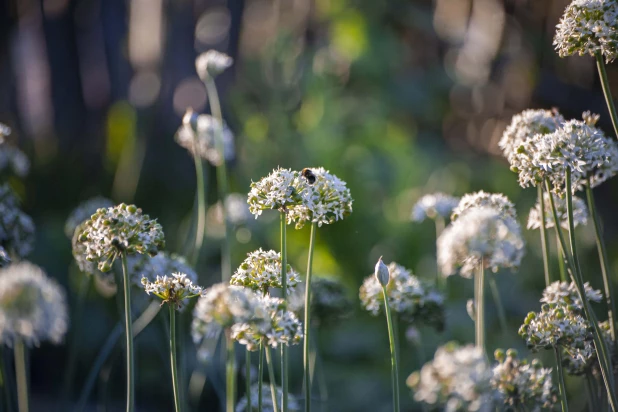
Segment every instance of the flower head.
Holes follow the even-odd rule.
[[[147,215],[142,213],[142,210],[133,205],[122,204],[106,209],[100,209],[88,220],[84,223],[84,227],[79,235],[78,242],[85,244],[86,248],[86,259],[98,263],[99,270],[103,272],[109,271],[115,259],[119,257],[124,253],[131,255],[135,253],[146,254],[154,256],[164,247],[165,243],[163,231],[161,225]]]
[[[189,108],[183,118],[183,123],[175,135],[175,139],[178,144],[188,150],[192,155],[196,155],[209,162],[214,166],[222,165],[221,155],[216,143],[219,133],[223,143],[223,150],[225,161],[232,161],[235,157],[234,140],[234,136],[232,132],[225,123],[222,128],[220,121],[210,115],[204,114],[199,115],[195,114]]]
[[[89,200],[83,202],[71,212],[65,224],[65,234],[68,238],[72,239],[74,235],[76,228],[83,223],[91,218],[92,215],[96,213],[98,209],[103,208],[107,209],[108,208],[114,206],[113,202],[106,198],[99,196],[88,199]]]
[[[614,0],[574,0],[566,9],[557,27],[556,33],[553,44],[561,57],[570,56],[576,54],[582,55],[587,54],[593,56],[598,53],[604,56],[608,64],[618,56],[618,3]]]
[[[527,109],[513,117],[510,124],[505,130],[498,144],[502,150],[505,157],[510,160],[512,156],[516,153],[524,141],[537,135],[541,135],[554,132],[566,120],[556,110],[531,109]]]
[[[172,304],[179,309],[185,300],[200,295],[203,288],[193,284],[191,280],[186,274],[178,273],[174,273],[170,275],[157,276],[154,282],[149,281],[147,277],[142,277],[142,284],[146,293],[150,295],[151,293],[162,299],[164,303]]]
[[[583,304],[581,300],[575,283],[557,281],[552,283],[544,289],[540,302],[547,304],[554,304],[573,305],[578,311],[583,311]],[[584,285],[586,296],[588,301],[597,303],[601,301],[602,295],[600,291],[594,289],[586,282]]]
[[[349,315],[352,309],[352,302],[344,285],[338,279],[323,277],[313,277],[311,283],[311,303],[310,303],[312,323],[321,325],[341,319]],[[304,315],[304,304],[305,282],[300,282],[288,297],[288,308],[300,317]]]
[[[240,399],[236,406],[235,412],[259,412],[258,397],[258,384],[253,384],[250,389],[251,393],[251,405],[247,405],[248,401],[246,395],[241,398]],[[274,412],[275,408],[274,407],[269,384],[262,384],[262,412]],[[292,394],[288,394],[288,409],[290,412],[301,411],[301,406],[298,400]],[[283,396],[283,392],[280,387],[276,387],[276,400],[277,398],[279,403]]]
[[[586,225],[588,218],[588,210],[584,200],[576,196],[573,196],[573,209],[574,227]],[[558,217],[560,221],[560,225],[564,230],[569,230],[569,226],[567,210],[567,203],[565,198],[561,198],[554,194],[552,194]],[[539,229],[541,226],[541,207],[538,201],[530,211],[527,225],[528,229]],[[544,191],[545,225],[546,228],[553,228],[555,224],[550,201],[550,195]]]
[[[497,210],[501,216],[509,217],[515,219],[517,218],[515,207],[514,205],[505,195],[497,193],[488,193],[483,191],[479,191],[474,193],[463,195],[458,204],[454,209],[452,213],[451,220],[454,221],[467,211],[478,208],[491,208]]]
[[[22,261],[0,270],[0,342],[10,346],[17,340],[21,340],[29,346],[38,346],[41,341],[50,341],[56,345],[61,342],[68,328],[68,311],[65,294],[59,285],[52,279],[46,276],[41,268],[27,261]]]
[[[225,54],[215,50],[208,50],[208,51],[199,55],[195,62],[198,75],[202,81],[206,81],[217,76],[233,65],[233,58]]]
[[[35,227],[31,218],[20,210],[18,201],[8,184],[4,184],[0,186],[0,244],[9,254],[22,258],[29,254],[32,251],[35,238]]]
[[[174,273],[183,273],[189,281],[193,283],[197,283],[198,279],[197,273],[188,263],[184,257],[173,253],[172,254],[162,251],[155,256],[143,255],[133,255],[128,258],[128,271],[131,277],[133,284],[143,287],[143,280],[144,276],[150,282],[155,282],[158,276],[171,275]]]
[[[282,266],[280,253],[270,250],[264,252],[261,248],[253,252],[249,253],[247,257],[232,276],[230,284],[234,285],[247,287],[255,291],[267,292],[271,288],[282,288],[281,272]],[[288,263],[286,273],[288,291],[291,291],[300,281],[300,276]]]
[[[440,218],[445,219],[449,218],[453,210],[459,203],[459,198],[437,192],[439,193],[427,194],[420,198],[416,203],[413,208],[411,216],[411,220],[417,222],[423,222],[426,218],[433,219]]]
[[[464,277],[471,278],[481,264],[495,272],[502,268],[518,268],[524,253],[524,243],[519,225],[512,217],[504,215],[492,208],[474,208],[465,213],[443,231],[438,240],[438,262],[441,272],[445,277],[458,273]]]
[[[307,201],[312,195],[312,191],[308,182],[299,172],[286,169],[279,168],[257,182],[252,182],[247,202],[251,213],[257,217],[262,214],[262,210],[286,210],[291,209],[296,206],[305,205],[309,202]]]

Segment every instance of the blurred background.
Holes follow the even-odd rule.
[[[328,404],[317,403],[318,410],[387,412],[391,407],[388,337],[384,317],[373,317],[359,308],[358,288],[380,255],[412,269],[420,278],[435,278],[435,229],[431,222],[410,223],[411,208],[420,195],[438,190],[457,195],[479,190],[504,193],[516,204],[523,227],[537,191],[521,189],[496,145],[511,116],[527,108],[558,108],[567,117],[579,117],[585,109],[601,114],[600,128],[613,135],[593,57],[559,58],[552,48],[553,30],[568,2],[562,0],[0,0],[0,121],[13,129],[8,141],[24,150],[33,163],[29,177],[10,181],[37,225],[37,244],[30,258],[66,287],[73,310],[80,277],[72,262],[71,243],[62,232],[66,217],[81,202],[96,194],[138,205],[163,225],[169,251],[182,252],[196,192],[193,158],[173,140],[186,108],[209,114],[206,92],[194,69],[196,55],[213,48],[233,56],[236,64],[217,79],[225,119],[235,135],[236,158],[228,164],[232,191],[245,197],[250,185],[278,166],[296,169],[321,165],[347,182],[355,199],[353,215],[318,231],[314,273],[339,278],[347,287],[355,309],[347,319],[319,329],[323,373],[328,387]],[[515,347],[528,354],[517,331],[527,311],[540,309],[538,301],[544,285],[538,233],[525,230],[529,246],[520,272],[497,274],[511,332],[501,334],[493,302],[489,301],[489,349]],[[163,325],[154,321],[137,340],[137,410],[169,411],[173,406]],[[79,356],[67,399],[76,399],[100,346],[118,320],[114,298],[105,290],[92,286],[79,325],[73,324],[66,340],[76,339]],[[432,357],[436,346],[449,340],[473,342],[474,328],[464,306],[474,293],[471,280],[449,278],[446,331],[439,333],[421,327],[422,352],[401,337],[402,379]],[[33,411],[72,410],[64,400],[68,347],[45,344],[30,353]],[[223,229],[216,212],[216,181],[212,165],[206,168],[209,209],[206,244],[197,268],[202,286],[220,280],[219,251]],[[120,344],[101,372],[88,405],[89,410],[122,410],[124,402],[124,366]],[[232,264],[235,268],[248,252],[260,247],[278,249],[278,225],[272,213],[257,221],[250,217],[235,226]],[[618,270],[618,220],[614,218],[618,184],[613,180],[595,190],[614,270]],[[578,229],[586,275],[597,289],[602,286],[591,226]],[[304,274],[309,231],[288,229],[290,262]],[[217,376],[207,376],[202,396],[188,397],[193,410],[218,411]],[[302,383],[301,347],[293,349],[292,389],[299,394]],[[583,407],[578,378],[568,379],[573,411]],[[420,410],[405,386],[402,392],[403,410]],[[194,367],[195,349],[186,333],[186,363]],[[618,70],[610,64],[608,75],[618,95]],[[190,320],[190,310],[184,315],[185,328]],[[552,367],[551,356],[539,354]]]

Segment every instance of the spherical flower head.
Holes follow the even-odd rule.
[[[312,324],[319,325],[323,325],[336,322],[348,316],[352,310],[352,303],[345,285],[336,279],[319,276],[315,276],[311,282],[311,301],[310,303]],[[293,292],[287,297],[288,304],[288,308],[294,312],[301,319],[304,315],[304,295],[306,286],[304,282],[300,282],[295,288]]]
[[[557,281],[552,283],[544,289],[540,302],[547,304],[554,304],[571,305],[579,311],[583,311],[583,304],[581,300],[576,286],[574,282],[570,283],[566,282]],[[587,281],[584,285],[586,296],[588,301],[597,303],[600,302],[603,296],[600,290],[592,288]]]
[[[442,193],[435,193],[425,195],[419,199],[413,207],[411,216],[411,220],[415,222],[421,222],[428,218],[434,220],[438,218],[446,219],[449,218],[453,210],[459,203],[459,198]]]
[[[225,54],[215,50],[208,50],[208,51],[199,55],[196,60],[196,70],[201,80],[205,82],[216,77],[227,69],[233,65],[233,58]]]
[[[115,260],[125,254],[131,255],[137,253],[155,256],[165,245],[164,235],[161,225],[147,215],[142,213],[142,210],[133,205],[122,204],[106,209],[98,209],[86,223],[79,236],[78,242],[85,244],[86,248],[86,258],[91,261],[97,262],[99,270],[107,273]]]
[[[450,412],[461,411],[491,411],[494,392],[491,386],[492,371],[482,351],[472,345],[460,347],[453,341],[437,349],[433,360],[425,364],[420,372],[415,372],[407,379],[407,383],[414,393],[415,400],[429,405],[433,408]]]
[[[253,384],[250,389],[251,393],[251,405],[248,405],[247,395],[241,397],[235,408],[235,412],[257,412],[260,410],[258,397],[259,393],[259,388],[258,384]],[[268,384],[262,384],[262,412],[274,412],[275,410],[272,399],[270,385]],[[288,409],[290,412],[303,410],[297,398],[293,394],[288,394]],[[283,392],[281,388],[277,386],[275,389],[277,402],[280,402],[283,396]]]
[[[584,374],[588,371],[592,370],[595,374],[600,373],[599,368],[598,359],[596,355],[596,350],[592,339],[591,338],[587,341],[585,341],[583,347],[566,346],[562,348],[562,357],[563,365],[567,374],[572,375],[579,376]],[[609,321],[599,323],[601,334],[608,348],[613,348],[613,342],[611,336]]]
[[[265,293],[271,288],[282,288],[282,283],[281,272],[282,266],[280,253],[271,250],[265,251],[260,248],[254,252],[250,252],[247,257],[238,268],[232,277],[230,283],[236,286],[241,286]],[[300,276],[288,263],[286,273],[288,293],[300,282]]]
[[[5,179],[14,176],[22,179],[28,175],[30,168],[30,162],[27,156],[19,149],[11,145],[2,138],[0,141],[0,176],[4,177]]]
[[[282,299],[265,295],[257,297],[259,303],[251,319],[245,322],[237,323],[232,326],[232,337],[241,344],[245,345],[247,350],[254,351],[259,348],[259,343],[263,340],[266,345],[276,348],[280,345],[291,345],[300,343],[303,337],[302,324],[293,312],[287,309],[286,302]]]
[[[48,341],[58,344],[62,341],[68,327],[68,311],[65,294],[56,281],[46,276],[41,268],[27,261],[22,261],[0,270],[0,342],[12,346],[16,340],[20,340],[29,346],[38,346],[41,341]]]
[[[566,9],[557,27],[556,34],[553,43],[561,58],[577,54],[581,55],[588,54],[592,56],[598,53],[605,57],[607,63],[612,62],[618,55],[618,3],[614,0],[574,0]]]
[[[197,115],[189,108],[183,118],[183,123],[175,135],[175,139],[178,144],[189,151],[193,155],[197,155],[214,166],[218,166],[222,164],[222,159],[216,143],[217,139],[221,138],[223,145],[223,153],[226,163],[235,159],[234,136],[232,132],[226,124],[221,125],[219,120],[210,115],[204,114]]]
[[[105,197],[97,196],[83,202],[71,212],[65,224],[65,234],[69,239],[73,239],[76,228],[83,223],[91,218],[92,215],[96,213],[98,209],[103,208],[107,209],[108,208],[114,206],[113,202]]]
[[[554,110],[532,109],[527,109],[513,117],[510,124],[505,130],[498,144],[502,150],[505,157],[510,160],[524,141],[537,135],[541,135],[554,132],[565,121],[564,117]]]
[[[440,330],[444,327],[444,296],[429,284],[420,281],[411,271],[393,261],[387,266],[390,273],[390,281],[386,287],[389,305],[392,310],[411,323],[426,324]],[[382,287],[373,274],[364,280],[359,293],[362,306],[374,315],[378,315],[384,303],[384,297]]]
[[[79,241],[81,233],[85,228],[85,222],[76,227],[73,233],[72,240],[72,253],[75,261],[81,273],[88,275],[94,275],[98,276],[112,284],[115,284],[114,274],[110,272],[104,273],[99,270],[97,262],[94,262],[87,259],[87,248],[85,243]]]
[[[514,205],[505,195],[497,193],[488,193],[483,191],[479,191],[474,193],[463,195],[458,204],[454,209],[451,216],[451,220],[454,221],[466,212],[472,209],[481,208],[491,208],[497,210],[501,216],[509,217],[515,219],[517,218],[516,210]]]
[[[530,363],[525,360],[518,359],[516,350],[509,350],[505,353],[501,350],[496,350],[496,357],[497,363],[493,368],[493,377],[491,381],[492,387],[496,390],[498,401],[508,410],[522,408],[534,411],[553,410],[558,398],[557,393],[552,383],[551,368],[543,368],[539,361],[535,360]]]
[[[162,299],[163,303],[167,303],[177,308],[183,307],[183,302],[191,298],[198,296],[203,292],[200,286],[194,285],[190,278],[186,274],[178,273],[174,273],[170,276],[166,275],[161,276],[157,276],[154,282],[149,281],[147,277],[142,277],[142,284],[146,293],[150,295],[151,293]]]
[[[286,169],[279,168],[257,182],[252,182],[247,202],[251,213],[255,215],[256,218],[262,214],[262,211],[274,209],[286,212],[296,206],[303,205],[310,196],[312,191],[308,182],[299,172]]]
[[[521,229],[516,220],[509,216],[505,216],[493,208],[475,208],[468,211],[444,230],[438,240],[438,264],[443,276],[449,276],[458,273],[462,276],[468,278],[472,277],[481,264],[495,272],[502,268],[518,268],[524,253],[524,243],[521,233]]]
[[[35,227],[31,218],[20,210],[19,202],[8,184],[4,184],[0,186],[0,245],[12,256],[22,258],[29,254],[33,249],[35,237]]]
[[[577,196],[572,197],[574,227],[587,225],[588,215],[588,210],[585,201]],[[557,215],[559,219],[561,227],[565,230],[569,230],[569,227],[566,198],[562,198],[552,193]],[[538,200],[534,207],[530,210],[527,227],[529,229],[537,229],[541,228],[541,207]],[[545,225],[546,228],[553,228],[555,224],[550,201],[550,194],[544,191]]]
[[[309,186],[305,192],[304,201],[290,209],[287,214],[287,220],[288,224],[294,222],[296,229],[302,228],[306,222],[317,223],[319,228],[324,224],[331,224],[344,218],[352,213],[352,206],[353,200],[349,189],[347,188],[346,183],[333,174],[321,167],[303,169],[301,176]]]

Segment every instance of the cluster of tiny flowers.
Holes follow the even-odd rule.
[[[489,208],[472,208],[445,229],[438,239],[438,263],[443,277],[457,274],[470,279],[481,264],[495,272],[502,268],[518,268],[525,250],[520,225],[511,217],[502,215],[499,211]]]
[[[386,287],[389,305],[393,311],[412,323],[423,323],[441,330],[444,324],[444,296],[434,288],[421,282],[411,271],[393,261],[387,266],[390,274],[390,280]],[[374,315],[378,314],[384,303],[384,299],[382,287],[374,275],[370,275],[363,282],[359,294],[362,306]]]
[[[232,337],[240,343],[246,346],[247,350],[254,351],[258,349],[261,341],[274,348],[280,345],[287,345],[298,344],[301,340],[303,336],[302,325],[300,321],[293,312],[287,309],[285,301],[282,299],[266,295],[257,297],[258,301],[258,305],[252,318],[247,322],[237,323],[232,326]]]
[[[428,218],[433,220],[439,217],[443,219],[449,218],[453,210],[459,203],[459,198],[438,192],[439,193],[427,194],[420,198],[413,207],[411,216],[411,220],[417,222],[421,222]]]
[[[280,253],[270,250],[264,252],[261,248],[253,252],[250,252],[247,257],[242,263],[233,275],[230,284],[237,286],[243,286],[264,293],[268,291],[271,287],[278,288],[282,287],[281,271],[282,267]],[[286,273],[288,291],[291,291],[300,281],[300,276],[288,263]]]
[[[345,182],[321,167],[305,169],[306,173],[312,174],[307,177],[311,190],[306,191],[307,196],[304,196],[304,202],[290,209],[287,214],[287,222],[290,223],[294,222],[296,229],[302,228],[306,222],[317,223],[319,228],[324,224],[331,224],[351,214],[353,200]]]
[[[134,284],[138,285],[143,285],[142,279],[145,278],[150,282],[154,282],[159,275],[170,275],[174,273],[182,273],[193,283],[197,283],[198,277],[194,269],[189,265],[184,257],[176,254],[170,254],[163,251],[152,257],[148,255],[133,255],[128,258],[128,271]]]
[[[90,219],[92,215],[96,213],[98,209],[103,208],[107,209],[108,208],[114,206],[113,202],[106,198],[99,196],[88,199],[89,200],[83,202],[70,213],[65,224],[65,234],[69,239],[73,238],[75,232],[77,227],[86,221]]]
[[[307,180],[301,176],[300,172],[279,168],[257,182],[252,182],[247,202],[251,213],[258,217],[265,210],[286,210],[307,203],[306,199],[311,197],[310,186]]]
[[[522,408],[530,411],[553,410],[557,400],[557,393],[552,384],[551,368],[543,368],[541,362],[535,359],[530,364],[525,360],[518,359],[516,350],[510,349],[505,352],[499,349],[494,353],[497,363],[493,369],[493,376],[491,383],[496,392],[497,401],[502,404],[508,410],[518,410]]]
[[[135,253],[146,254],[146,253],[154,257],[165,244],[164,236],[161,225],[133,205],[122,204],[106,209],[100,209],[88,220],[84,223],[84,227],[79,235],[78,242],[85,244],[87,260],[98,263],[99,271],[108,272],[115,259],[125,253],[130,255]]]
[[[614,0],[574,0],[566,9],[557,27],[554,43],[556,49],[561,57],[570,56],[576,54],[582,55],[587,54],[594,55],[598,53],[604,56],[607,63],[613,61],[618,55],[618,3]]]
[[[498,145],[502,150],[505,157],[510,161],[514,154],[518,151],[520,146],[528,139],[537,135],[541,135],[554,132],[565,120],[558,112],[554,111],[539,109],[527,109],[513,117],[510,124],[505,130]]]
[[[200,286],[194,285],[190,278],[186,274],[180,273],[174,273],[169,276],[165,275],[161,276],[157,276],[154,282],[149,281],[147,277],[143,277],[141,281],[146,293],[150,295],[151,293],[162,299],[164,303],[172,304],[179,309],[185,300],[199,295],[203,292]]]
[[[259,402],[258,398],[259,394],[259,388],[258,384],[253,384],[250,389],[251,393],[251,404],[249,407],[246,395],[241,398],[237,404],[235,411],[238,412],[256,412],[260,411],[265,412],[273,412],[276,410],[274,406],[271,394],[271,390],[269,384],[262,384],[262,409],[259,409]],[[301,406],[298,400],[292,394],[288,394],[288,402],[287,407],[290,412],[299,411],[301,410]],[[278,402],[282,399],[283,393],[282,389],[277,386],[275,390],[277,402]]]
[[[335,279],[323,277],[314,277],[311,282],[311,301],[310,306],[312,317],[312,323],[320,325],[339,320],[349,315],[352,309],[352,302],[348,295],[346,288],[341,282]],[[288,295],[288,307],[292,310],[299,316],[303,316],[304,310],[304,303],[305,283],[301,282],[296,287],[292,294]]]
[[[458,204],[454,209],[452,213],[451,220],[455,221],[466,212],[473,209],[482,208],[490,208],[498,211],[501,216],[508,217],[515,219],[517,216],[514,204],[503,194],[495,193],[488,193],[483,191],[479,191],[474,193],[463,195]]]
[[[555,281],[544,289],[540,302],[548,304],[557,304],[572,305],[578,310],[583,310],[583,303],[580,297],[576,286],[574,282],[569,283],[565,281]],[[586,282],[584,285],[586,297],[587,297],[588,301],[597,303],[601,301],[602,297],[600,290],[595,290]]]
[[[35,238],[35,227],[31,218],[21,211],[18,200],[7,183],[0,186],[0,244],[7,252],[18,257],[23,258],[32,251]]]
[[[196,65],[196,70],[198,75],[203,82],[216,77],[228,68],[232,66],[233,62],[233,58],[225,54],[215,50],[208,50],[208,51],[198,56],[195,63]]]
[[[577,196],[573,196],[572,200],[573,210],[573,216],[574,226],[586,226],[588,218],[588,210],[585,201]],[[567,203],[565,198],[562,198],[552,193],[554,203],[561,227],[566,230],[569,230]],[[541,220],[542,218],[540,202],[537,202],[530,211],[527,225],[528,229],[537,229],[541,228]],[[545,225],[546,228],[553,228],[555,224],[550,201],[550,194],[544,191]]]
[[[409,376],[407,383],[414,393],[415,400],[429,405],[433,408],[450,412],[463,411],[491,411],[494,395],[491,385],[492,371],[482,351],[472,345],[460,347],[455,343],[451,342],[437,349],[433,360],[425,364],[420,372],[416,372]]]
[[[64,292],[56,282],[47,276],[40,267],[26,261],[11,265],[0,271],[0,342],[11,346],[16,340],[20,340],[29,346],[38,346],[41,341],[49,341],[56,344],[61,342],[68,328],[68,309]]]
[[[218,138],[222,138],[224,159],[229,162],[234,159],[235,155],[234,142],[234,135],[227,125],[222,126],[218,120],[210,115],[204,114],[198,115],[194,113],[189,109],[183,118],[183,123],[175,135],[175,139],[178,144],[189,151],[193,155],[197,155],[215,166],[222,165],[221,155],[216,142]]]

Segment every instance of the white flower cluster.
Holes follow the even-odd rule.
[[[557,27],[554,43],[556,49],[561,57],[577,54],[581,55],[588,54],[594,56],[597,52],[604,56],[608,64],[618,56],[618,3],[614,0],[574,0],[566,9]]]
[[[583,310],[583,304],[581,300],[576,286],[574,282],[569,283],[567,282],[555,281],[544,289],[540,302],[548,304],[557,304],[572,305],[579,310]],[[600,302],[603,296],[601,292],[592,288],[587,281],[584,285],[586,296],[588,301],[597,303]]]
[[[41,268],[27,261],[23,261],[11,265],[0,271],[0,342],[11,346],[17,339],[22,340],[28,346],[38,346],[41,341],[49,341],[56,344],[61,342],[68,328],[68,311],[65,294],[56,281],[48,277]]]
[[[112,201],[104,197],[96,196],[83,202],[70,213],[65,224],[65,234],[69,239],[73,238],[76,228],[83,223],[91,218],[92,215],[97,212],[98,209],[103,208],[107,209],[108,208],[114,206]]]
[[[517,217],[515,206],[505,195],[497,193],[488,193],[483,191],[479,191],[474,193],[463,195],[458,204],[454,209],[452,213],[451,220],[454,221],[466,212],[472,209],[483,208],[490,208],[498,211],[501,216],[508,217],[516,219]]]
[[[307,194],[310,190],[307,180],[301,176],[300,172],[279,168],[257,182],[252,182],[247,202],[251,213],[257,217],[261,215],[262,211],[274,209],[279,210],[286,210],[304,203],[309,196]]]
[[[438,263],[443,277],[457,274],[470,279],[481,264],[495,272],[502,268],[515,268],[519,267],[524,251],[524,243],[519,225],[512,217],[504,216],[497,210],[490,208],[471,208],[443,231],[438,240]]]
[[[386,288],[390,308],[411,323],[423,323],[435,327],[440,331],[444,326],[444,296],[434,288],[421,282],[411,271],[393,261],[387,266],[390,273],[390,280]],[[364,281],[360,289],[359,296],[363,307],[374,315],[379,313],[384,303],[382,287],[374,275],[370,275]]]
[[[189,151],[193,155],[197,154],[201,158],[210,162],[214,167],[222,164],[221,154],[218,149],[216,142],[218,138],[222,138],[224,159],[228,162],[235,158],[234,137],[232,132],[225,123],[222,128],[219,121],[211,115],[205,114],[195,115],[190,108],[183,118],[183,123],[175,135],[175,139],[178,144]]]
[[[103,272],[108,272],[115,259],[125,253],[130,255],[135,253],[146,254],[154,256],[164,247],[165,243],[163,231],[160,224],[153,220],[134,205],[123,204],[105,209],[100,209],[88,220],[84,224],[83,230],[79,234],[78,241],[86,246],[86,259],[93,262],[97,262],[99,270]]]
[[[265,293],[271,288],[282,288],[282,283],[281,272],[282,266],[280,253],[270,250],[264,252],[261,248],[253,252],[250,252],[233,275],[230,284],[237,286],[242,286]],[[288,263],[286,272],[287,288],[289,293],[300,281],[300,276]]]
[[[31,217],[22,212],[19,206],[19,202],[8,184],[0,185],[0,244],[10,256],[24,257],[32,251],[35,238],[35,227]]]
[[[573,214],[574,226],[586,226],[588,218],[588,210],[585,201],[577,196],[573,196]],[[560,225],[564,230],[569,230],[566,198],[562,198],[552,193],[557,215],[560,221]],[[527,227],[529,229],[539,229],[541,226],[541,206],[537,199],[535,206],[530,210]],[[553,228],[555,223],[550,202],[550,194],[544,191],[545,225],[546,228]]]
[[[344,285],[336,279],[323,277],[314,277],[311,282],[311,303],[310,303],[312,323],[319,325],[338,320],[350,314],[352,307],[352,302]],[[300,282],[288,297],[288,308],[301,317],[304,316],[304,304],[305,282]]]
[[[411,216],[411,220],[417,222],[421,222],[428,218],[433,220],[439,217],[443,219],[449,218],[453,210],[459,203],[459,198],[438,192],[439,193],[427,194],[420,198],[413,207]]]
[[[535,359],[531,363],[517,358],[517,352],[511,348],[505,353],[501,349],[495,351],[495,357],[498,363],[493,367],[493,377],[491,381],[492,386],[496,392],[497,401],[508,410],[514,410],[521,409],[538,412],[545,410],[553,410],[558,398],[552,383],[551,368],[543,368],[541,362]]]
[[[256,412],[260,411],[258,401],[258,384],[253,384],[250,389],[251,393],[251,404],[249,407],[246,395],[241,398],[237,404],[235,411],[238,412]],[[262,384],[262,412],[273,412],[276,410],[273,404],[270,387],[269,384]],[[294,395],[288,393],[288,409],[290,412],[301,411],[302,409],[300,404]],[[283,393],[282,389],[277,386],[275,390],[277,402],[278,402],[282,399]]]
[[[498,145],[502,150],[505,157],[510,160],[512,156],[516,153],[524,141],[537,135],[541,135],[554,132],[564,123],[565,119],[557,111],[553,111],[540,109],[527,109],[513,117],[510,124],[505,130]]]
[[[409,376],[407,383],[414,393],[415,400],[430,405],[435,409],[449,412],[466,411],[477,411],[488,412],[493,410],[493,393],[491,385],[492,370],[481,350],[471,345],[460,347],[454,341],[438,348],[432,361],[425,364],[420,372],[416,372]]]
[[[133,255],[128,257],[128,271],[134,284],[140,286],[142,285],[142,278],[146,278],[150,282],[154,282],[159,275],[170,275],[174,273],[180,273],[185,274],[188,279],[193,283],[197,283],[198,279],[197,273],[187,262],[185,258],[179,255],[163,251],[152,257],[148,255]]]
[[[231,193],[227,195],[225,203],[225,209],[226,217],[229,223],[234,226],[238,226],[250,223],[252,216],[246,201],[246,195],[238,193]],[[207,213],[207,221],[209,226],[214,225],[223,226],[223,212],[220,200],[215,205],[210,207]]]
[[[202,81],[206,81],[217,76],[233,65],[233,58],[225,54],[215,50],[209,50],[203,53],[198,56],[195,63],[196,65],[196,70],[198,75]]]
[[[154,282],[149,281],[147,277],[142,277],[141,283],[144,287],[145,292],[150,295],[151,293],[162,299],[164,303],[172,304],[177,308],[182,307],[183,301],[199,295],[203,292],[201,287],[193,284],[192,280],[185,274],[181,273],[174,273],[170,276],[166,275],[161,276],[157,276]]]

